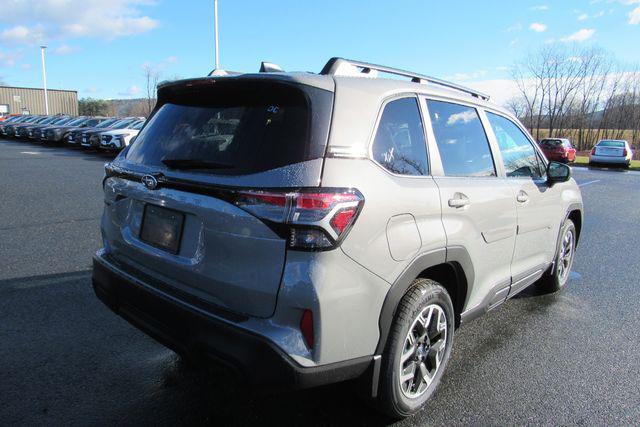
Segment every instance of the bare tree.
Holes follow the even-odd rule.
[[[144,75],[146,82],[146,99],[147,107],[145,116],[149,115],[155,106],[156,101],[156,97],[157,87],[159,81],[160,75],[159,71],[150,65],[146,63],[143,67]]]
[[[625,71],[616,66],[615,62],[606,51],[596,48],[577,49],[559,45],[550,45],[530,54],[512,68],[512,75],[519,89],[520,97],[508,101],[507,106],[522,119],[533,135],[539,139],[543,137],[570,137],[580,150],[588,149],[600,138],[621,138],[630,133],[636,145],[640,136],[640,130],[632,131],[640,126],[638,115],[640,115],[640,73]]]

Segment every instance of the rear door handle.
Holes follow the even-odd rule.
[[[526,203],[529,199],[528,195],[525,191],[521,190],[518,193],[516,198],[519,203]]]
[[[454,195],[454,197],[448,200],[448,205],[453,208],[461,208],[470,205],[470,200],[466,195],[462,193],[456,192]]]

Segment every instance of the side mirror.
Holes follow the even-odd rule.
[[[557,162],[552,161],[548,163],[547,172],[547,178],[550,185],[552,185],[555,183],[568,181],[571,177],[571,168],[565,164]]]

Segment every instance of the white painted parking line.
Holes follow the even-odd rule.
[[[19,153],[23,154],[36,155],[42,154],[41,152],[27,151],[23,151]]]
[[[593,181],[589,181],[585,183],[579,184],[577,185],[580,187],[581,187],[595,183],[602,181],[600,180],[591,180]]]

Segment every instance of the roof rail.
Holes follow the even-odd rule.
[[[466,93],[477,98],[488,101],[490,96],[481,92],[450,82],[436,78],[400,69],[359,61],[346,59],[337,57],[332,57],[325,65],[320,73],[323,75],[349,75],[349,73],[345,71],[345,66],[355,67],[361,69],[360,73],[370,77],[375,71],[390,74],[411,78],[411,81],[415,83],[428,83],[445,87]]]

